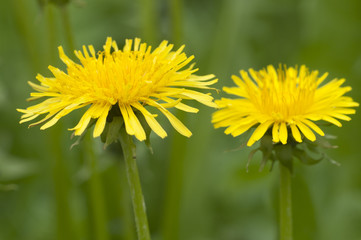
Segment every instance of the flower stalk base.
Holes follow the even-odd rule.
[[[292,234],[292,209],[291,186],[291,173],[289,168],[285,166],[280,162],[279,161],[280,175],[280,239],[283,240],[291,240],[293,239]]]

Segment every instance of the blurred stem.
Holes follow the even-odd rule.
[[[143,36],[148,43],[151,44],[155,44],[156,40],[156,33],[159,32],[156,28],[156,7],[155,0],[140,0],[141,7],[141,11],[142,29]]]
[[[170,239],[175,240],[179,239],[180,217],[180,212],[181,198],[183,190],[184,163],[185,159],[187,144],[187,139],[179,134],[174,134],[172,139],[171,152],[168,171],[166,191],[163,224],[163,239]],[[169,0],[170,2],[172,29],[172,40],[176,46],[180,46],[183,40],[182,23],[182,16],[183,0]],[[184,111],[177,111],[176,116],[181,122],[185,122],[186,117]],[[178,150],[182,148],[182,152]]]
[[[46,13],[46,20],[48,37],[49,45],[49,51],[48,49],[50,63],[47,64],[55,64],[56,62],[56,49],[57,45],[56,38],[56,30],[55,26],[56,26],[55,22],[54,13],[54,8],[53,4],[49,3],[45,5],[44,9]]]
[[[28,1],[22,0],[14,0],[10,2],[12,3],[16,25],[24,45],[25,45],[29,55],[30,59],[29,61],[35,75],[41,68],[41,59],[39,56],[39,42],[37,38],[38,32],[34,30],[30,24],[33,20],[33,15],[29,13],[29,8]],[[6,33],[2,33],[3,36]]]
[[[68,6],[69,4],[62,6],[60,8],[61,13],[62,21],[64,27],[66,43],[67,43],[67,46],[72,54],[75,49],[75,47],[73,33],[72,28],[70,23],[70,19],[68,10]]]
[[[170,1],[171,13],[171,20],[172,24],[171,28],[172,32],[172,40],[175,45],[176,46],[180,46],[182,43],[183,34],[182,27],[182,17],[183,1],[181,0],[168,0]]]
[[[109,240],[109,235],[107,229],[107,220],[104,201],[104,195],[101,180],[99,173],[96,154],[94,153],[93,144],[93,140],[92,135],[88,134],[84,140],[84,144],[86,148],[85,151],[87,154],[87,158],[88,166],[91,171],[91,176],[89,180],[89,184],[90,184],[89,188],[90,192],[91,209],[93,214],[94,228],[95,235],[97,240]]]
[[[120,131],[120,140],[123,152],[127,177],[130,190],[133,207],[134,214],[138,237],[138,240],[150,240],[150,235],[146,213],[145,204],[140,182],[138,170],[136,162],[135,151],[135,146],[133,142],[132,137],[126,133],[125,127],[122,127]]]
[[[291,187],[291,174],[290,170],[286,167],[280,162],[279,161],[280,171],[280,239],[283,240],[291,240],[293,239],[292,234],[292,210]]]
[[[50,130],[50,141],[52,154],[55,159],[55,165],[53,169],[54,183],[57,218],[57,236],[59,240],[66,239],[75,239],[77,238],[71,212],[70,201],[70,179],[67,165],[65,161],[65,154],[61,147],[62,145],[61,138],[62,140],[62,132],[63,128],[61,122]],[[46,4],[46,10],[47,30],[49,38],[48,37],[50,51],[49,52],[50,62],[55,63],[56,59],[55,57],[56,37],[56,26],[54,16],[54,6],[51,4]]]
[[[70,181],[68,169],[67,165],[65,161],[65,157],[63,152],[61,148],[62,130],[61,124],[58,125],[49,130],[50,134],[51,154],[55,161],[55,166],[54,164],[53,171],[54,187],[56,208],[57,226],[57,239],[61,240],[66,239],[77,239],[75,229],[71,212],[70,201]]]
[[[167,181],[165,201],[163,223],[163,239],[170,239],[175,240],[179,239],[180,212],[180,208],[182,196],[183,188],[184,164],[187,146],[187,139],[183,136],[179,134],[174,134],[172,141],[170,159],[169,163]],[[177,111],[177,117],[181,122],[185,122],[185,113],[181,111]],[[180,148],[183,151],[179,151]]]

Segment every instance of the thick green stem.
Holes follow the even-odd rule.
[[[291,171],[280,162],[279,164],[280,168],[280,239],[283,240],[291,240],[293,239],[292,234],[292,211],[291,188]]]
[[[128,135],[124,127],[120,131],[120,139],[124,157],[126,172],[127,177],[130,190],[133,207],[134,214],[138,237],[139,240],[151,240],[150,235],[146,213],[145,204],[140,182],[136,161],[135,152],[135,146],[132,140],[132,136]]]

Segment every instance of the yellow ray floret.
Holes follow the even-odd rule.
[[[165,41],[152,51],[150,46],[138,39],[132,40],[126,40],[124,48],[121,50],[111,38],[107,38],[103,51],[96,53],[93,46],[83,47],[83,51],[74,51],[80,63],[76,63],[66,56],[61,45],[59,49],[60,58],[67,66],[66,72],[52,66],[48,67],[54,76],[48,78],[38,74],[37,78],[39,84],[29,82],[29,84],[36,92],[31,93],[31,99],[47,98],[41,102],[26,109],[17,109],[23,113],[20,123],[30,121],[46,113],[46,117],[30,125],[44,124],[40,129],[45,129],[52,126],[61,118],[78,108],[88,107],[77,125],[73,128],[75,135],[81,135],[86,129],[91,119],[97,119],[93,134],[97,138],[103,131],[106,124],[109,111],[114,107],[118,107],[123,118],[127,133],[134,136],[141,141],[146,139],[146,134],[136,114],[142,114],[147,123],[156,134],[163,138],[168,135],[155,118],[156,116],[147,109],[155,108],[165,115],[176,130],[187,137],[191,136],[191,132],[171,113],[167,109],[173,107],[189,112],[195,112],[199,110],[180,102],[184,99],[194,100],[211,107],[217,107],[210,94],[198,92],[197,89],[212,89],[208,87],[218,81],[213,75],[198,76],[194,74],[198,69],[194,69],[193,65],[184,69],[193,59],[193,56],[187,57],[183,50],[184,46],[173,52],[173,45]]]
[[[278,143],[286,144],[291,134],[295,141],[302,142],[303,137],[313,141],[317,140],[314,132],[322,136],[325,133],[313,122],[323,120],[340,127],[341,124],[338,119],[349,121],[351,118],[346,114],[354,114],[355,110],[351,108],[360,105],[351,98],[343,95],[351,90],[351,87],[341,87],[345,80],[343,79],[334,79],[327,83],[323,83],[328,74],[326,73],[318,77],[318,71],[310,72],[303,64],[300,68],[286,67],[276,69],[271,65],[266,68],[257,72],[252,69],[248,72],[241,70],[240,76],[231,76],[237,87],[224,87],[223,90],[228,93],[239,97],[233,99],[223,98],[215,102],[221,109],[217,111],[213,114],[212,122],[216,128],[222,127],[226,127],[225,133],[238,136],[255,126],[256,128],[252,135],[248,141],[247,145],[250,146],[263,137],[268,130],[272,136],[273,142]]]

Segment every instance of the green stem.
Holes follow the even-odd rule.
[[[49,3],[45,5],[44,10],[46,11],[46,15],[47,33],[48,37],[49,47],[48,51],[50,64],[56,64],[57,60],[57,53],[56,49],[57,47],[57,43],[56,38],[57,40],[56,27],[54,13],[54,8],[53,4]]]
[[[163,239],[179,240],[180,222],[180,213],[182,194],[184,186],[183,185],[185,168],[184,167],[185,160],[187,149],[187,139],[183,136],[179,134],[175,133],[172,139],[171,150],[167,176],[164,209],[162,232],[163,236]],[[182,122],[186,122],[185,114],[184,112],[178,111],[176,114],[177,118]],[[180,153],[179,149],[183,149]]]
[[[280,239],[283,240],[291,240],[293,239],[292,234],[292,211],[291,188],[291,174],[290,170],[281,163],[279,163],[280,169]]]
[[[120,140],[123,152],[127,177],[130,190],[133,207],[134,214],[138,237],[139,240],[151,240],[150,235],[146,213],[145,204],[140,182],[136,161],[135,152],[135,146],[132,140],[132,136],[128,135],[124,127],[122,127],[120,131]]]
[[[57,232],[56,236],[58,240],[67,239],[77,239],[77,233],[75,227],[70,203],[71,199],[71,183],[69,173],[69,171],[64,153],[61,147],[63,145],[61,141],[62,137],[62,129],[61,124],[58,125],[49,130],[49,136],[50,148],[52,156],[54,160],[53,173],[54,188],[55,200],[56,214],[57,226]]]
[[[143,38],[150,44],[155,44],[156,40],[156,32],[159,32],[156,28],[156,10],[157,12],[156,5],[156,1],[154,0],[140,0],[141,7],[142,29]]]
[[[13,9],[14,17],[16,28],[19,32],[19,34],[28,53],[30,59],[27,61],[32,68],[33,74],[34,76],[42,67],[42,59],[39,55],[39,45],[40,39],[37,38],[39,31],[36,31],[30,23],[33,22],[34,18],[33,13],[30,9],[29,5],[30,1],[24,0],[16,0],[12,1],[8,1],[11,2]],[[2,32],[2,35],[6,34]]]
[[[170,0],[171,11],[172,33],[172,40],[175,45],[175,46],[179,47],[182,43],[183,36],[182,25],[182,17],[183,1],[181,0]]]
[[[185,170],[184,166],[186,155],[187,143],[187,139],[179,134],[174,134],[172,139],[170,159],[168,169],[166,191],[164,209],[162,232],[164,239],[170,239],[175,240],[179,239],[180,225],[180,212],[183,188]],[[171,38],[176,47],[182,45],[183,37],[182,24],[183,0],[168,0],[170,5],[171,19]],[[177,118],[182,122],[186,122],[186,117],[184,111],[177,111],[176,114]],[[184,151],[179,152],[179,149],[184,149]]]
[[[61,15],[64,28],[66,42],[67,44],[67,46],[72,53],[75,49],[74,39],[71,26],[70,19],[68,11],[68,5],[63,5],[65,6],[60,7]]]
[[[109,235],[107,229],[107,220],[105,208],[103,188],[102,189],[101,178],[99,174],[96,155],[93,149],[93,141],[92,137],[89,133],[84,142],[86,149],[84,149],[86,153],[86,157],[88,161],[88,165],[91,171],[91,176],[89,180],[89,191],[92,211],[94,224],[94,229],[95,235],[97,240],[109,240]]]
[[[57,239],[72,239],[77,237],[76,227],[75,227],[70,203],[71,195],[71,184],[69,173],[69,167],[66,161],[66,157],[64,151],[61,146],[63,146],[62,141],[63,127],[60,122],[58,125],[49,130],[50,141],[53,158],[55,159],[55,164],[53,168],[54,188],[55,194],[57,225]],[[54,5],[48,2],[43,9],[46,11],[46,24],[48,36],[48,44],[49,48],[48,53],[48,61],[52,64],[56,64],[56,28],[54,12]]]

